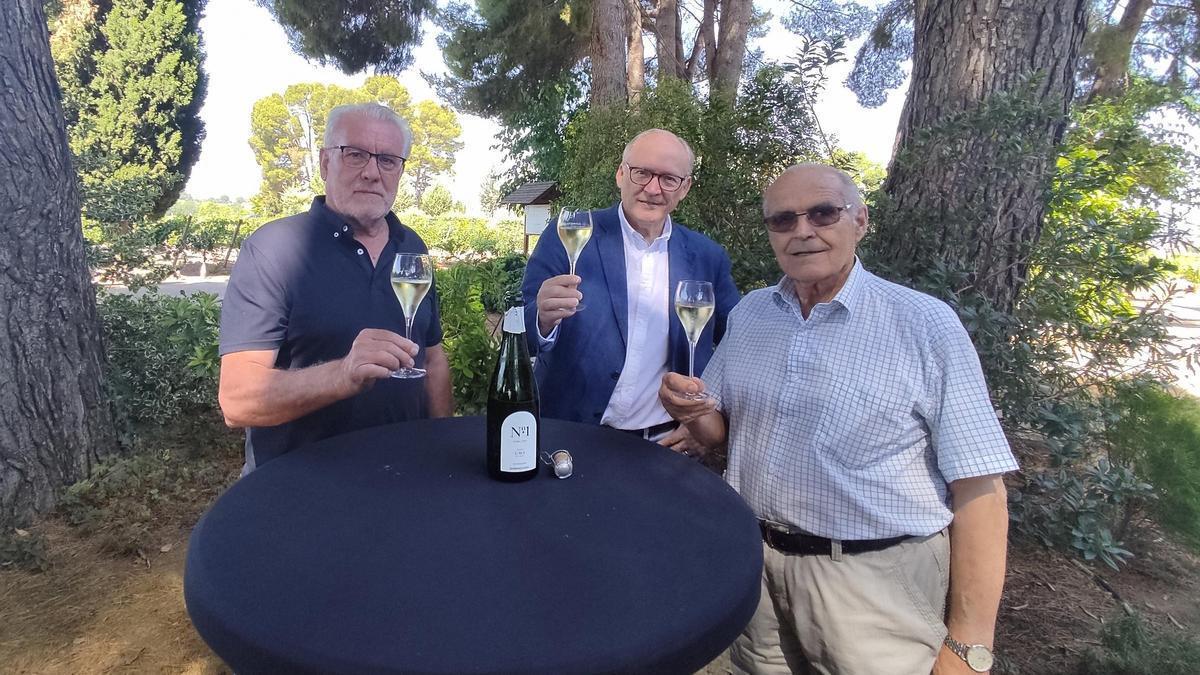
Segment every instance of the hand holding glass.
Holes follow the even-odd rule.
[[[433,266],[430,256],[423,254],[414,254],[402,253],[396,255],[391,272],[391,282],[393,290],[401,305],[405,320],[405,337],[410,340],[414,317],[432,284]],[[411,367],[403,367],[391,373],[391,377],[408,379],[425,377],[426,369]]]
[[[689,342],[689,377],[694,377],[694,354],[696,346],[705,327],[710,320],[715,308],[715,297],[712,284],[706,281],[682,280],[677,285],[675,296],[675,309]],[[707,391],[693,394],[687,394],[683,397],[692,400],[705,400],[712,397]]]
[[[593,231],[592,215],[590,210],[579,210],[565,209],[560,212],[558,219],[557,232],[569,259],[569,273],[574,276],[576,263],[582,251],[590,239]],[[581,300],[574,310],[579,311],[586,308]]]

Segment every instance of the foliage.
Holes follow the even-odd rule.
[[[1102,650],[1090,650],[1083,656],[1075,671],[1080,675],[1103,673],[1107,675],[1189,675],[1195,672],[1197,664],[1200,660],[1200,642],[1192,635],[1175,636],[1155,630],[1138,615],[1121,617],[1104,625],[1100,637]]]
[[[108,380],[111,396],[127,424],[135,426],[158,425],[214,411],[216,407],[217,376],[219,371],[218,340],[220,306],[215,294],[198,293],[190,296],[178,297],[147,294],[136,297],[122,294],[102,294],[98,305],[108,356]]]
[[[427,193],[420,203],[420,209],[430,216],[436,218],[451,212],[461,212],[465,209],[462,204],[454,200],[450,192],[443,185],[439,185]]]
[[[1121,387],[1115,396],[1122,414],[1107,427],[1106,436],[1114,457],[1134,467],[1154,485],[1158,498],[1155,509],[1158,521],[1167,527],[1183,535],[1196,547],[1200,547],[1200,399],[1175,396],[1155,385]]]
[[[449,73],[444,77],[428,77],[441,96],[460,111],[497,119],[502,129],[497,145],[505,148],[517,171],[503,189],[507,190],[523,182],[557,176],[564,161],[563,132],[568,121],[582,108],[589,80],[582,64],[588,49],[590,12],[563,0],[532,4],[518,0],[488,0],[474,3],[452,2],[434,18],[443,33],[437,38]]]
[[[484,409],[494,356],[498,344],[493,334],[489,333],[482,299],[485,288],[492,286],[495,282],[485,280],[485,274],[480,267],[467,263],[460,263],[437,272],[437,284],[444,335],[444,343],[450,367],[455,400],[460,414],[476,414]]]
[[[479,198],[480,206],[482,212],[489,217],[494,215],[496,211],[501,208],[501,199],[505,196],[501,189],[501,175],[494,167],[489,173],[481,190]]]
[[[1200,256],[1193,254],[1182,254],[1171,257],[1169,262],[1175,269],[1176,275],[1180,278],[1194,285],[1200,285]]]
[[[521,253],[513,251],[502,257],[486,261],[478,264],[481,286],[481,301],[488,312],[502,314],[507,308],[506,301],[519,292],[527,261],[526,257]]]
[[[10,531],[0,531],[0,570],[13,569],[42,572],[48,571],[50,566],[48,551],[45,538],[39,533],[18,529]]]
[[[85,534],[99,537],[102,548],[117,554],[142,555],[155,543],[151,538],[157,528],[183,520],[194,523],[194,505],[210,503],[236,476],[220,462],[201,456],[190,457],[165,450],[140,452],[128,457],[108,459],[95,467],[89,477],[70,486],[58,506],[68,523]],[[183,514],[174,513],[181,507],[190,512]]]
[[[412,112],[411,125],[414,135],[413,147],[405,164],[405,173],[413,188],[416,202],[420,204],[425,193],[436,177],[450,174],[454,164],[454,155],[463,148],[463,143],[457,140],[462,132],[458,117],[451,108],[427,100],[417,103]]]
[[[912,57],[914,33],[913,28],[914,0],[889,0],[871,7],[851,0],[815,0],[793,4],[792,10],[784,19],[784,24],[789,30],[809,39],[826,42],[847,42],[868,35],[857,55],[846,85],[856,94],[859,104],[867,108],[879,107],[887,100],[888,92],[901,86],[905,82],[906,74],[902,64]]]
[[[81,183],[84,221],[127,224],[161,216],[178,196],[198,156],[204,129],[198,115],[205,89],[198,29],[202,0],[67,0],[50,23],[52,51],[62,87],[69,142]]]
[[[334,65],[346,73],[359,72],[371,67],[382,73],[401,73],[412,61],[412,49],[420,44],[422,20],[435,11],[436,3],[432,0],[257,0],[259,5],[267,9],[286,31],[292,48],[298,53],[321,64]]]
[[[511,220],[491,224],[485,219],[454,215],[431,217],[421,213],[406,212],[401,220],[419,234],[427,246],[443,253],[452,261],[469,260],[480,260],[509,254],[521,248],[524,229],[522,222]]]
[[[377,75],[367,79],[361,87],[352,89],[330,84],[304,83],[291,85],[281,94],[272,94],[256,101],[252,109],[250,144],[263,175],[259,191],[253,200],[254,212],[264,217],[280,217],[307,207],[313,196],[324,190],[318,163],[329,112],[336,106],[354,103],[375,102],[390,108],[408,121],[414,137],[414,145],[405,164],[405,176],[418,197],[436,177],[447,174],[452,167],[454,153],[461,149],[461,128],[456,114],[449,108],[427,100],[414,104],[408,91],[395,77]]]
[[[1013,523],[1022,533],[1033,536],[1046,545],[1075,551],[1086,560],[1099,560],[1116,570],[1119,563],[1132,554],[1122,547],[1121,541],[1129,524],[1146,502],[1154,497],[1152,486],[1137,479],[1131,469],[1113,464],[1102,458],[1092,468],[1081,472],[1062,467],[1054,471],[1034,473],[1025,490],[1011,494],[1010,517]]]
[[[568,128],[566,142],[569,159],[560,181],[564,204],[580,207],[608,207],[620,198],[613,178],[626,142],[638,132],[653,127],[669,129],[689,142],[698,156],[692,189],[672,216],[680,222],[706,233],[733,254],[733,277],[741,289],[748,290],[776,282],[778,268],[761,225],[761,193],[768,183],[794,162],[821,158],[822,152],[802,86],[782,68],[768,66],[759,70],[745,87],[735,106],[721,98],[706,102],[699,100],[686,83],[672,82],[646,90],[637,106],[628,110],[609,110],[579,114]]]

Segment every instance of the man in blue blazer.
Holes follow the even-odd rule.
[[[667,372],[688,373],[688,342],[672,305],[679,280],[706,280],[713,284],[717,309],[696,346],[695,371],[699,376],[724,331],[727,315],[740,298],[730,274],[731,263],[724,249],[709,238],[672,221],[669,215],[690,190],[694,154],[686,142],[668,131],[653,128],[636,136],[626,147],[615,177],[621,196],[620,204],[593,212],[593,235],[576,262],[576,275],[568,274],[569,262],[555,226],[546,227],[529,260],[522,287],[525,305],[527,339],[537,359],[536,372],[543,416],[606,425],[658,441],[685,453],[692,447],[686,429],[678,427],[657,399],[661,379]]]

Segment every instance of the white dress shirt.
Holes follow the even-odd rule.
[[[641,429],[669,421],[670,417],[661,404],[658,393],[662,378],[667,373],[668,349],[671,303],[669,283],[669,262],[668,243],[673,228],[669,215],[658,238],[649,243],[629,223],[622,209],[618,211],[624,243],[628,310],[628,335],[625,361],[615,388],[601,419],[601,423],[619,429]]]

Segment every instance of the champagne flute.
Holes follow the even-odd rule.
[[[410,340],[414,317],[432,285],[433,265],[429,255],[423,254],[399,253],[394,260],[391,275],[391,282],[393,290],[400,303],[405,319],[405,337]],[[411,367],[403,367],[391,373],[391,377],[405,379],[420,378],[426,375],[426,369]]]
[[[558,220],[557,231],[569,259],[571,276],[575,274],[576,263],[582,251],[590,239],[593,231],[592,214],[590,210],[581,210],[565,209],[560,212]],[[576,307],[576,311],[585,310],[585,306],[581,300]]]
[[[689,345],[689,377],[694,377],[694,352],[700,337],[715,310],[715,298],[713,286],[710,282],[694,280],[681,280],[677,286],[675,296],[675,309],[687,337]],[[707,391],[694,394],[688,394],[684,397],[693,400],[705,400],[712,397]]]

